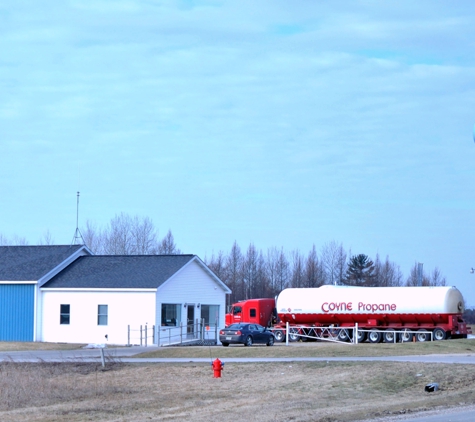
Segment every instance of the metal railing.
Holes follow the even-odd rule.
[[[176,326],[156,326],[150,327],[141,324],[139,328],[135,329],[128,325],[128,345],[137,344],[148,346],[148,344],[161,346],[178,345],[189,345],[193,344],[200,345],[217,344],[219,328],[217,324],[205,324],[204,319],[198,320],[191,324],[185,324],[181,323]]]
[[[416,330],[408,329],[380,329],[376,328],[372,329],[359,329],[357,324],[353,327],[322,326],[320,327],[298,326],[294,325],[290,326],[287,322],[285,330],[285,340],[286,344],[293,341],[302,340],[315,340],[333,342],[348,344],[357,344],[362,341],[367,340],[371,343],[377,343],[383,341],[386,343],[408,342],[415,341],[434,341],[434,336],[432,331],[423,329]],[[283,330],[280,328],[275,328],[271,330],[275,332]]]
[[[139,328],[135,329],[128,325],[127,332],[127,345],[137,345],[144,346],[142,345],[148,346],[149,342],[151,344],[155,344],[155,325],[150,327],[146,324],[144,325],[140,325]]]

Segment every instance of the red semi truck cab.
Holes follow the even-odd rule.
[[[272,321],[272,318],[274,314],[275,304],[275,300],[268,298],[260,298],[256,299],[251,299],[238,302],[232,305],[230,310],[225,317],[225,323],[228,327],[230,324],[242,322],[255,323],[265,326],[269,326]]]

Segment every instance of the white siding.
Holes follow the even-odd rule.
[[[219,327],[223,327],[225,322],[225,303],[226,295],[221,285],[216,282],[196,261],[192,261],[172,277],[168,281],[158,288],[157,297],[157,319],[155,323],[157,326],[161,326],[161,307],[162,303],[173,304],[178,304],[182,305],[181,322],[185,326],[187,322],[187,311],[184,305],[190,306],[194,306],[195,320],[201,318],[201,305],[219,305]],[[200,303],[200,307],[196,306]]]
[[[40,320],[42,324],[42,331],[40,341],[50,342],[116,344],[127,344],[128,340],[127,326],[137,329],[142,325],[148,324],[149,330],[148,336],[152,336],[152,327],[156,319],[155,310],[155,291],[85,291],[63,290],[42,290],[42,316]],[[108,326],[98,326],[98,304],[108,305]],[[70,304],[70,325],[60,325],[60,304]],[[131,344],[137,344],[138,332],[134,334],[136,340],[131,339]],[[104,338],[107,333],[108,341]],[[148,343],[152,343],[151,338]]]
[[[48,342],[128,344],[128,325],[132,331],[130,344],[139,344],[140,338],[139,327],[148,325],[148,344],[152,344],[153,326],[156,325],[156,334],[161,336],[170,334],[169,330],[161,326],[161,315],[162,303],[180,305],[181,319],[178,324],[182,323],[186,330],[188,308],[192,307],[194,314],[194,321],[201,320],[201,305],[214,305],[219,307],[218,326],[224,327],[226,295],[222,285],[194,259],[156,290],[138,291],[122,289],[112,290],[86,289],[82,290],[70,289],[40,289],[37,318],[38,335],[36,340]],[[60,304],[69,304],[71,310],[70,325],[60,325]],[[108,326],[99,326],[97,320],[98,306],[100,305],[108,305]],[[108,337],[107,343],[105,337],[106,333]],[[165,329],[159,331],[159,327]]]

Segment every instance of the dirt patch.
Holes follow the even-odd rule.
[[[322,362],[225,364],[222,378],[215,379],[209,363],[127,365],[118,363],[110,364],[105,372],[99,365],[87,363],[47,364],[19,364],[8,362],[0,365],[0,385],[2,396],[0,419],[12,421],[85,421],[134,421],[155,420],[178,421],[201,421],[218,420],[226,422],[235,420],[341,422],[371,419],[404,414],[446,406],[475,404],[475,374],[471,367],[459,365],[383,362]],[[423,387],[431,382],[438,382],[441,390],[427,394]]]

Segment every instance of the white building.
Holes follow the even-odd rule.
[[[196,255],[158,255],[96,256],[87,254],[80,256],[76,253],[74,260],[68,260],[66,265],[61,265],[37,286],[31,301],[33,305],[33,341],[79,343],[138,344],[164,344],[203,338],[217,341],[215,327],[223,327],[225,322],[225,299],[230,290]],[[41,248],[42,254],[48,246],[30,247],[29,256],[39,252],[33,248]],[[0,277],[2,272],[0,255]],[[40,280],[41,274],[35,277]]]

